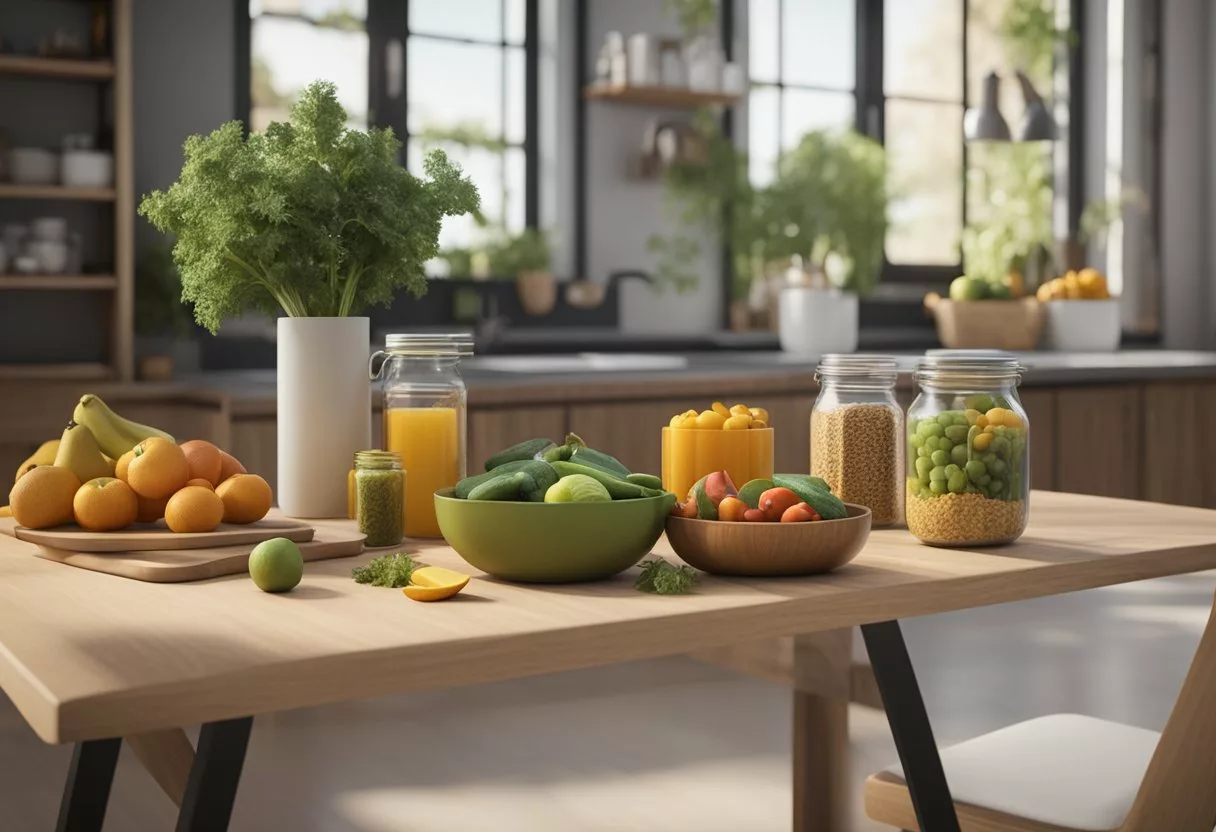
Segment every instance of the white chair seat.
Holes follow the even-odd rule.
[[[1116,829],[1123,823],[1132,805],[1161,735],[1156,732],[1080,715],[1058,714],[1019,723],[942,750],[940,754],[952,797],[959,802],[1065,829],[1097,832]],[[902,779],[902,767],[896,766],[886,771]]]

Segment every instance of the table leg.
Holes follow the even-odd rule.
[[[101,832],[117,762],[122,742],[120,738],[108,739],[87,741],[76,744],[66,783],[56,827],[57,832]]]
[[[194,750],[184,730],[176,728],[126,736],[124,740],[148,772],[177,807],[181,806],[194,758]]]
[[[227,830],[238,786],[252,724],[252,716],[205,724],[201,727],[197,749],[182,802],[176,832],[223,832]]]
[[[791,665],[796,686],[793,693],[794,703],[793,754],[794,832],[845,832],[851,828],[850,761],[848,731],[848,712],[852,655],[852,629],[794,636]]]
[[[921,832],[960,832],[952,799],[915,675],[898,622],[893,620],[861,626],[862,633],[898,752]]]

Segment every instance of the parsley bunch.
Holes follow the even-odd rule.
[[[426,292],[424,264],[437,254],[441,219],[479,210],[477,188],[441,150],[431,150],[424,160],[425,181],[416,177],[398,163],[399,142],[390,129],[351,130],[332,83],[318,80],[304,90],[287,123],[274,122],[263,132],[244,136],[240,121],[229,122],[207,136],[191,136],[184,145],[185,162],[178,180],[165,191],[155,191],[143,198],[139,210],[156,228],[176,235],[173,257],[182,278],[182,299],[194,303],[196,321],[214,334],[224,318],[256,309],[273,315],[280,308],[289,316],[344,316],[361,313],[368,305],[389,305],[398,289],[406,288],[416,296]]]
[[[698,573],[692,568],[686,565],[673,565],[662,559],[650,559],[641,564],[642,571],[635,582],[635,588],[640,591],[658,594],[684,594],[690,592],[698,579]]]
[[[365,566],[352,568],[352,576],[356,583],[381,587],[398,588],[408,586],[416,565],[411,556],[403,552],[380,556],[373,559]]]

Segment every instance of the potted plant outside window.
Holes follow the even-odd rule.
[[[277,321],[278,500],[285,514],[304,517],[338,517],[346,514],[346,477],[355,451],[371,448],[371,400],[367,366],[370,349],[369,321],[359,314],[370,305],[389,305],[401,288],[420,296],[426,289],[424,263],[437,254],[441,219],[478,209],[477,189],[440,150],[430,151],[423,166],[427,179],[419,179],[397,163],[400,143],[389,129],[350,130],[333,83],[318,81],[303,90],[289,120],[245,137],[240,121],[229,122],[207,136],[192,136],[185,142],[185,160],[179,179],[165,191],[155,191],[143,199],[139,211],[156,227],[175,236],[173,256],[182,280],[182,298],[193,303],[196,321],[214,334],[225,318],[251,311],[285,315]]]

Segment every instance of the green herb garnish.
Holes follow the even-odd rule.
[[[641,564],[642,571],[635,582],[635,588],[640,591],[665,595],[684,594],[690,592],[698,579],[698,573],[692,568],[685,565],[675,566],[662,559],[652,559]]]
[[[411,556],[403,552],[381,556],[373,559],[365,566],[352,569],[352,576],[356,583],[381,587],[400,588],[409,585],[411,577],[416,565]]]

